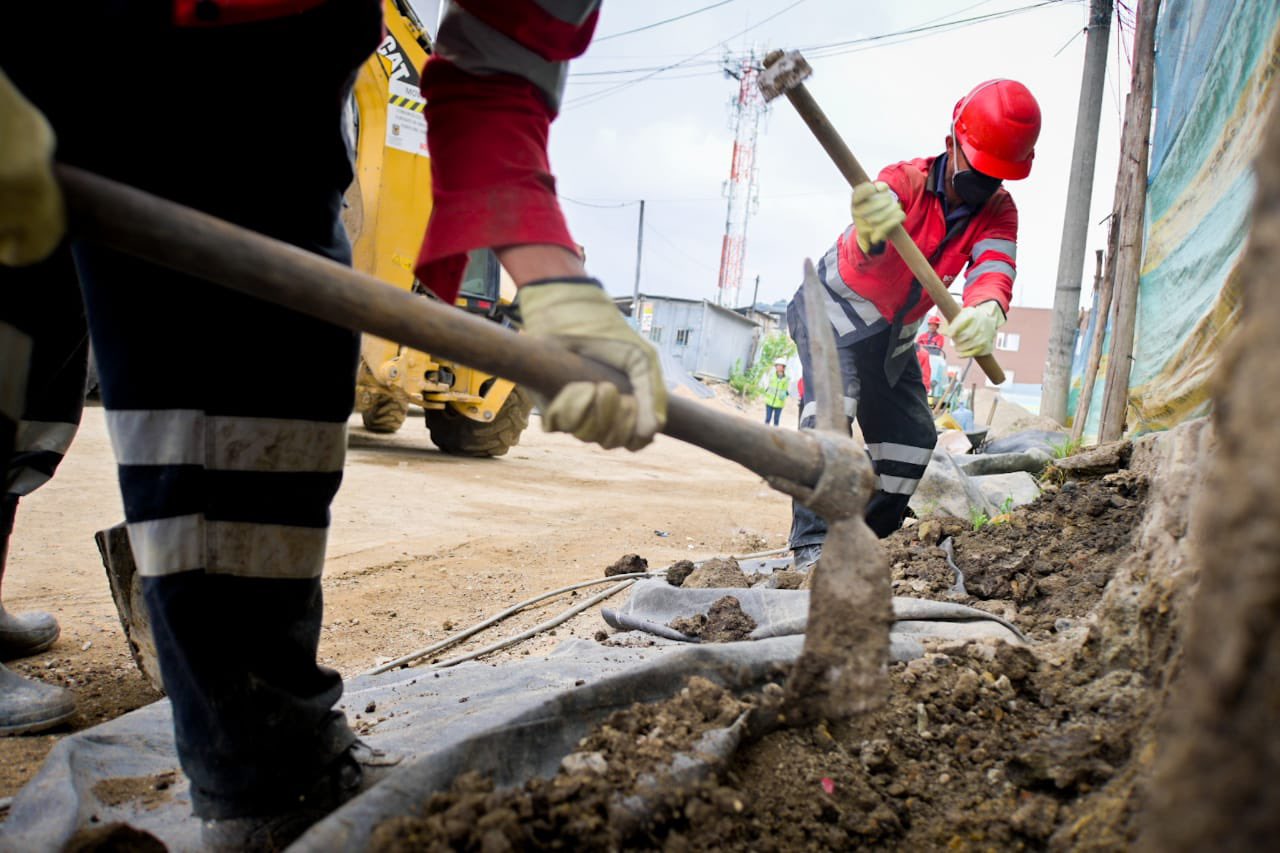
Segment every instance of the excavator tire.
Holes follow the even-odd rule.
[[[454,455],[477,457],[491,457],[505,455],[510,448],[518,444],[523,431],[527,428],[533,401],[526,391],[517,386],[511,392],[493,421],[485,423],[472,420],[448,408],[441,410],[427,410],[426,421],[432,442],[444,452]]]
[[[407,406],[390,396],[379,396],[371,407],[361,413],[365,428],[370,432],[387,434],[396,432],[406,419],[407,411]]]

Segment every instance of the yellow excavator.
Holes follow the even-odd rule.
[[[428,34],[407,0],[384,0],[385,39],[358,73],[352,96],[351,127],[356,149],[356,178],[347,194],[344,221],[353,244],[354,267],[395,286],[433,298],[414,278],[413,267],[431,209],[431,179],[419,73],[431,49]],[[412,404],[423,409],[432,442],[447,453],[474,456],[499,456],[517,443],[528,422],[533,398],[511,382],[374,336],[363,336],[355,402],[367,430],[386,434],[400,429]],[[472,251],[457,304],[462,309],[510,325],[509,310],[516,288],[490,249]]]

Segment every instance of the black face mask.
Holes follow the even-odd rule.
[[[982,206],[1000,187],[1002,180],[989,176],[970,168],[956,171],[953,176],[953,184],[956,192],[966,205],[975,208]]]

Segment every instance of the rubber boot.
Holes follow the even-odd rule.
[[[75,696],[69,690],[23,677],[0,664],[0,736],[36,733],[56,726],[68,720],[75,713]]]
[[[60,634],[60,628],[54,616],[48,613],[36,612],[19,615],[8,613],[0,599],[0,661],[8,661],[33,655],[46,650],[52,646]],[[0,587],[1,589],[18,500],[16,496],[6,494],[0,498]]]

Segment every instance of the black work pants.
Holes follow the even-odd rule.
[[[316,662],[322,610],[320,583],[331,501],[341,481],[347,419],[352,409],[358,341],[356,334],[97,246],[79,243],[74,246],[133,549],[150,612],[165,686],[172,702],[179,757],[190,780],[195,813],[204,817],[246,816],[289,809],[355,739],[342,714],[333,709],[342,692],[340,676]],[[338,217],[352,171],[342,112],[355,70],[380,41],[380,5],[370,0],[344,0],[274,21],[186,30],[172,28],[167,3],[122,0],[87,6],[60,68],[34,36],[67,29],[50,21],[0,34],[2,62],[16,83],[50,116],[59,138],[60,158],[348,264],[351,251]],[[57,4],[23,4],[26,16],[44,14]]]
[[[910,352],[897,382],[892,384],[886,378],[886,352],[894,333],[890,328],[860,340],[837,348],[844,399],[837,402],[849,418],[857,420],[877,475],[877,488],[867,506],[866,521],[881,539],[901,526],[909,501],[926,469],[936,442],[936,434],[919,364]],[[788,309],[789,331],[800,352],[805,389],[801,401],[801,430],[815,427],[817,406],[832,403],[815,399],[815,383],[809,348],[809,334],[801,300],[793,300]],[[820,543],[826,538],[827,522],[799,502],[793,502],[793,519],[789,545],[793,549]]]

